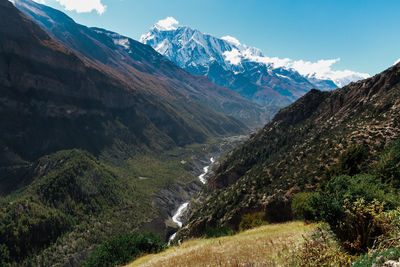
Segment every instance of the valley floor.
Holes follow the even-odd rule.
[[[273,224],[264,226],[243,232],[236,235],[209,239],[196,239],[185,242],[180,246],[172,247],[161,253],[149,255],[140,258],[128,265],[129,267],[146,266],[184,267],[189,266],[193,267],[198,266],[286,266],[290,261],[294,251],[302,241],[302,236],[306,235],[316,228],[316,224],[309,224],[307,225],[302,222],[291,222],[282,224]]]

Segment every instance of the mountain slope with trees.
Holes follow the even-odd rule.
[[[6,0],[0,0],[0,240],[1,253],[8,254],[7,262],[16,265],[38,265],[67,264],[78,265],[99,244],[123,231],[142,231],[147,224],[164,239],[175,226],[168,221],[176,202],[191,197],[201,186],[194,175],[196,167],[192,162],[193,153],[199,152],[199,158],[207,152],[206,145],[223,136],[247,133],[248,127],[240,121],[191,98],[184,92],[168,84],[162,87],[162,80],[144,72],[135,72],[137,80],[129,80],[117,75],[115,71],[93,61],[63,46]],[[168,190],[179,193],[165,197],[169,206],[162,207],[155,201],[154,196]]]
[[[195,101],[224,114],[231,115],[251,127],[257,127],[266,123],[277,110],[276,107],[265,108],[246,100],[230,90],[216,85],[203,76],[194,75],[182,69],[161,55],[149,46],[145,45],[130,38],[99,28],[91,28],[78,24],[62,12],[44,5],[28,0],[15,0],[15,6],[39,25],[68,49],[80,55],[110,75],[122,80],[137,90],[161,97],[163,99],[180,101],[181,105],[186,101]],[[190,104],[184,108],[190,110]],[[182,100],[183,96],[187,100]]]
[[[209,182],[209,188],[192,206],[193,210],[187,224],[181,231],[182,236],[200,236],[207,228],[214,227],[227,226],[237,229],[243,214],[265,211],[267,220],[274,222],[292,219],[291,204],[292,197],[296,192],[316,190],[329,173],[329,169],[337,163],[341,154],[353,146],[362,145],[367,152],[363,162],[373,162],[383,149],[399,136],[400,110],[400,63],[385,71],[371,78],[350,84],[343,88],[330,92],[324,92],[313,90],[288,107],[281,110],[270,123],[253,135],[248,141],[231,152],[217,169]],[[364,171],[368,164],[359,166],[360,171]]]

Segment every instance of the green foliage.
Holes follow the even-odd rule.
[[[247,214],[243,215],[241,221],[239,225],[239,231],[242,231],[254,228],[262,225],[265,223],[263,219],[265,217],[265,213],[263,212],[256,212],[258,213]]]
[[[65,233],[73,229],[76,224],[83,224],[90,218],[90,214],[96,213],[101,214],[119,202],[117,191],[121,187],[117,184],[115,175],[105,166],[88,153],[80,150],[61,151],[44,157],[38,161],[35,172],[38,177],[26,188],[10,196],[4,200],[0,208],[0,239],[7,247],[11,261],[21,262],[52,244]]]
[[[364,267],[379,266],[383,266],[384,263],[388,261],[393,260],[397,262],[400,257],[400,247],[394,247],[381,251],[376,251],[368,253],[364,255],[353,263],[353,267]]]
[[[116,176],[101,163],[88,153],[80,150],[71,150],[58,152],[53,155],[42,158],[39,162],[39,166],[52,166],[51,170],[45,173],[45,175],[35,186],[35,190],[43,202],[50,206],[56,207],[66,213],[74,215],[81,215],[101,211],[106,206],[112,206],[118,204],[118,187],[115,182]]]
[[[316,212],[314,207],[312,205],[313,193],[309,192],[302,192],[295,194],[292,200],[292,211],[293,213],[298,219],[313,220]]]
[[[9,252],[7,246],[4,244],[0,244],[0,267],[8,267],[9,265],[9,259],[10,261]]]
[[[400,189],[400,140],[397,140],[383,153],[378,162],[374,166],[373,164],[372,173],[375,175],[384,183],[388,183],[395,188]]]
[[[119,235],[101,244],[83,264],[86,267],[103,267],[114,266],[128,263],[144,253],[154,253],[163,250],[166,246],[166,244],[160,241],[158,237],[151,233],[131,233],[129,234],[125,234]]]
[[[236,232],[235,231],[228,227],[212,227],[207,229],[204,235],[205,238],[214,238],[224,236],[232,235]]]
[[[352,177],[345,175],[332,178],[312,199],[312,206],[316,212],[316,217],[327,222],[342,243],[349,251],[357,253],[362,252],[371,247],[376,239],[381,235],[387,233],[388,222],[385,221],[383,215],[384,210],[395,208],[398,204],[398,200],[395,193],[386,185],[381,183],[375,176],[360,174]]]
[[[304,241],[301,245],[295,252],[293,257],[295,261],[290,266],[304,267],[317,266],[351,266],[354,256],[347,254],[337,242],[334,235],[329,228],[323,225],[308,236],[303,236]]]
[[[364,146],[356,144],[358,145],[353,145],[349,147],[346,151],[342,153],[339,157],[338,163],[331,167],[325,174],[323,178],[323,183],[328,181],[335,176],[346,175],[352,176],[361,173],[361,167],[368,155],[367,149]]]
[[[32,253],[37,251],[53,242],[63,233],[71,227],[71,221],[62,213],[52,208],[48,208],[34,202],[27,200],[21,200],[19,201],[7,203],[0,208],[0,240],[6,245],[9,252],[10,259],[15,260],[20,260]]]
[[[392,223],[391,216],[388,216],[384,211],[384,204],[375,200],[369,203],[362,199],[352,202],[346,199],[344,205],[346,215],[339,223],[339,224],[335,231],[337,236],[342,242],[344,246],[348,251],[356,253],[363,252],[372,247],[378,238],[390,237],[393,228]]]
[[[332,228],[336,228],[338,221],[345,216],[344,200],[347,199],[351,202],[354,202],[361,198],[368,202],[372,201],[375,199],[381,202],[386,202],[386,209],[393,208],[398,205],[398,200],[396,195],[387,185],[380,183],[376,177],[371,175],[360,174],[352,177],[345,175],[339,176],[334,178],[326,184],[326,186],[317,193],[315,195],[312,200],[312,206],[317,212],[317,218],[328,222]]]

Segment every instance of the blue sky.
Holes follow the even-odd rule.
[[[234,36],[242,43],[260,48],[266,56],[272,57],[289,58],[295,60],[316,61],[322,59],[342,59],[331,68],[341,70],[348,69],[373,75],[387,68],[400,58],[400,0],[285,0],[124,0],[44,0],[47,5],[57,8],[65,12],[79,23],[90,26],[98,26],[124,34],[137,40],[154,24],[159,20],[171,16],[177,19],[181,25],[186,25],[204,32],[220,37],[227,35]],[[81,12],[92,9],[92,12]],[[77,9],[69,11],[65,9]]]

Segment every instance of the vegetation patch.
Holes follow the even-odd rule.
[[[117,266],[123,264],[125,264],[143,254],[152,253],[156,253],[166,248],[166,244],[160,240],[160,238],[150,233],[132,233],[130,234],[121,234],[101,244],[83,264],[84,267],[102,267]]]

